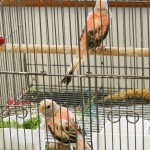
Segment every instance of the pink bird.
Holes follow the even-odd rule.
[[[58,105],[56,102],[49,99],[44,99],[40,104],[39,110],[45,117],[47,127],[50,131],[55,139],[64,144],[70,144],[70,149],[73,150],[91,150],[90,146],[85,139],[85,144],[84,143],[83,135],[84,133],[82,129],[76,121],[74,116],[71,111],[70,111],[66,108]],[[84,148],[84,144],[85,146]]]
[[[77,71],[78,69],[80,64],[78,63],[80,62],[79,59],[81,59],[81,63],[87,55],[87,52],[90,52],[91,49],[99,47],[104,39],[105,39],[108,33],[109,29],[109,23],[110,25],[109,17],[107,0],[97,0],[96,3],[94,10],[95,11],[90,12],[87,17],[87,25],[85,25],[80,38],[80,46],[77,51],[76,54],[75,58],[73,60],[73,64],[70,65],[67,71],[66,76],[62,79],[61,83],[67,84],[67,85],[69,84],[71,80],[71,76],[67,76],[69,75],[73,75],[76,69]],[[87,39],[87,43],[86,41]]]

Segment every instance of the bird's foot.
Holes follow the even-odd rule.
[[[106,50],[106,46],[98,46],[96,50],[100,49],[101,51],[105,51]]]

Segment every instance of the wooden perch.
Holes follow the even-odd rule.
[[[18,53],[34,53],[55,54],[75,54],[78,47],[76,46],[66,46],[58,45],[56,48],[56,45],[32,45],[20,44],[22,45],[16,44],[8,44],[0,46],[0,52]],[[106,47],[102,50],[103,49],[98,49],[96,52],[97,55],[117,56],[130,56],[145,57],[149,57],[150,55],[150,49],[148,48],[137,48],[133,49],[132,47],[127,47],[126,49],[123,47],[118,47],[120,48],[114,47]],[[90,55],[94,55],[95,53],[95,51],[93,49],[90,54]]]
[[[39,7],[37,6],[43,7],[47,6],[48,7],[74,7],[78,6],[79,7],[83,7],[85,6],[85,2],[83,1],[70,1],[66,0],[60,1],[62,0],[52,1],[45,1],[39,0],[41,1],[37,0],[32,1],[30,0],[23,0],[19,1],[15,0],[2,0],[2,2],[1,2],[3,6],[16,6],[33,7]],[[150,2],[145,0],[146,1],[138,0],[140,1],[136,1],[132,2],[134,1],[127,2],[127,1],[118,0],[116,1],[109,1],[108,3],[110,8],[111,7],[148,7],[150,6]],[[87,6],[92,7],[95,5],[95,1],[87,1],[86,4]]]

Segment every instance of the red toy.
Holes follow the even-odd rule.
[[[7,102],[7,104],[12,106],[15,105],[21,105],[21,101],[12,99],[9,99]]]
[[[3,45],[5,41],[4,37],[0,37],[0,45]]]
[[[29,105],[30,103],[30,101],[28,100],[23,101],[19,100],[9,99],[7,102],[7,103],[9,106],[20,105]]]

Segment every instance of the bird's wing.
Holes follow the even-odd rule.
[[[74,119],[72,122],[72,124],[74,124],[76,128],[77,131],[82,134],[86,135],[86,133],[81,125],[78,121]]]
[[[76,118],[75,120],[75,116],[70,110],[69,113],[69,121],[71,122],[72,126],[74,126],[76,130],[77,131],[82,134],[86,134],[81,125],[77,120]]]
[[[100,26],[99,29],[94,31],[95,30],[87,32],[87,39],[88,49],[90,49],[101,45],[102,41],[106,38],[107,35],[109,30],[109,24],[104,32],[103,30],[102,32],[102,28]]]
[[[109,21],[108,14],[100,15],[100,13],[98,12],[93,13],[95,14],[91,13],[89,14],[87,18],[87,23],[82,31],[82,34],[80,40],[80,45],[84,45],[85,44],[86,46],[85,40],[82,41],[81,39],[87,39],[87,45],[89,50],[100,45],[101,45],[102,42],[106,37],[108,33],[109,29]]]
[[[50,131],[54,137],[55,138],[59,141],[66,144],[71,143],[76,143],[77,139],[77,130],[75,126],[69,121],[69,122],[68,124],[68,120],[62,119],[53,119],[55,120],[53,124],[49,124],[48,122],[48,127]]]

